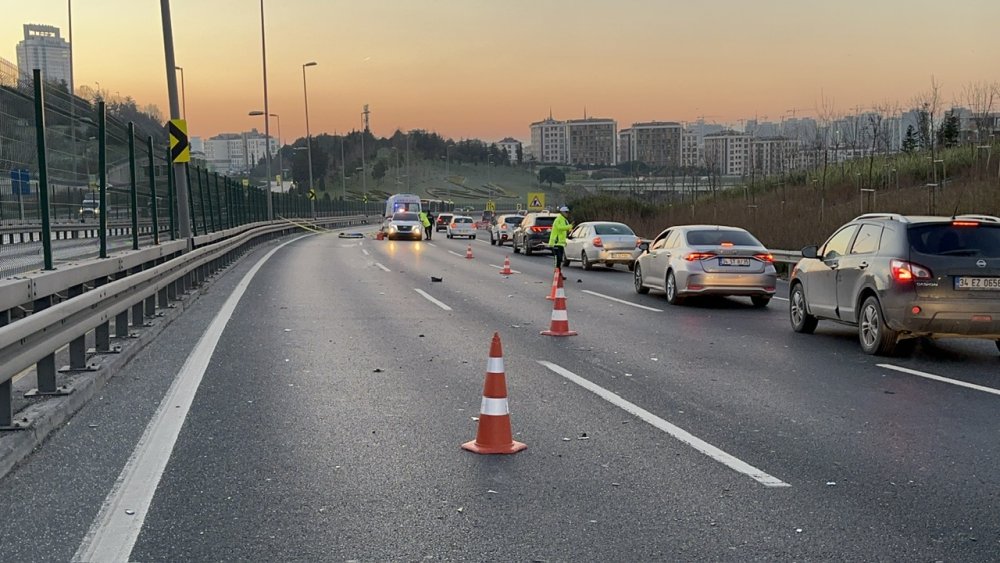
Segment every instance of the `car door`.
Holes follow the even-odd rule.
[[[582,244],[586,239],[588,226],[584,225],[579,225],[567,235],[565,250],[565,255],[567,259],[579,259],[582,251]]]
[[[650,257],[648,261],[651,267],[644,271],[643,276],[645,283],[651,286],[663,289],[665,285],[666,270],[669,264],[678,235],[678,230],[672,229],[663,233],[655,239],[650,248]]]
[[[841,259],[847,254],[852,240],[858,229],[858,225],[851,224],[842,228],[829,238],[820,250],[819,257],[814,269],[809,272],[806,282],[806,295],[810,312],[815,316],[837,319],[837,275]]]
[[[836,274],[837,310],[838,318],[843,321],[856,322],[857,318],[857,297],[865,280],[865,276],[870,265],[873,257],[878,250],[883,229],[882,225],[874,224],[862,224],[847,254],[840,258]]]

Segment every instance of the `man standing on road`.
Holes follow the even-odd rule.
[[[561,268],[563,261],[566,242],[568,233],[573,229],[573,225],[568,220],[569,208],[563,205],[559,210],[559,215],[555,218],[550,231],[549,245],[552,250],[555,260],[555,268],[561,272]]]
[[[434,233],[436,229],[436,218],[432,212],[427,212],[427,217],[430,225],[427,231],[427,240],[431,240]]]
[[[419,218],[424,228],[424,235],[426,240],[431,240],[432,236],[432,232],[431,223],[428,217],[428,213],[422,210],[419,213]]]

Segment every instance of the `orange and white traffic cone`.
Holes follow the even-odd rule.
[[[475,440],[462,444],[461,448],[480,454],[513,454],[525,449],[527,445],[513,440],[508,403],[501,341],[498,333],[494,333],[491,344],[481,405],[477,434]]]
[[[562,278],[561,269],[557,267],[554,271],[554,275],[551,288],[550,294],[545,298],[548,300],[555,300],[556,298],[557,290],[560,284],[561,278]]]
[[[473,255],[471,243],[467,246],[467,251],[465,257],[467,259],[474,259]]]
[[[544,335],[561,337],[566,336],[576,336],[578,333],[569,329],[565,292],[560,272],[557,270],[556,275],[557,285],[555,298],[551,316],[550,329],[546,331],[541,331],[540,334]]]
[[[502,275],[511,275],[514,273],[511,269],[510,264],[510,260],[509,256],[505,256],[504,264],[502,269],[498,272]]]

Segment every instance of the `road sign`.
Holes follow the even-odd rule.
[[[534,211],[539,211],[545,207],[545,193],[541,192],[529,192],[527,195],[528,209]]]
[[[171,159],[173,163],[185,163],[190,161],[190,146],[188,137],[186,120],[182,119],[170,119],[168,127],[170,142]]]
[[[12,195],[30,195],[30,172],[26,169],[11,169],[10,173],[12,189]]]
[[[307,194],[309,199],[312,200],[316,200],[317,196],[316,197],[316,192],[314,189],[310,189]]]
[[[485,210],[488,211],[495,212],[496,210],[496,205],[494,201],[492,200],[488,200],[486,204]]]
[[[250,186],[250,182],[248,178],[244,178],[243,180],[242,178],[242,184],[245,188]]]

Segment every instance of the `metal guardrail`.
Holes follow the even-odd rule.
[[[57,350],[69,343],[70,365],[61,373],[72,373],[92,370],[87,361],[86,335],[94,331],[96,348],[90,353],[105,354],[117,352],[111,345],[111,326],[113,321],[116,337],[127,338],[130,327],[143,326],[147,318],[155,316],[157,308],[165,308],[190,289],[199,286],[214,272],[229,265],[260,242],[300,229],[300,225],[315,226],[344,226],[369,223],[366,215],[309,220],[262,222],[215,232],[191,239],[192,249],[188,249],[188,241],[173,241],[136,251],[129,251],[103,259],[88,260],[53,271],[40,271],[0,281],[0,429],[15,430],[28,428],[31,421],[15,420],[12,404],[12,381],[15,376],[34,365],[37,387],[29,396],[54,396],[71,394],[74,390],[66,384],[60,384],[54,358]]]

